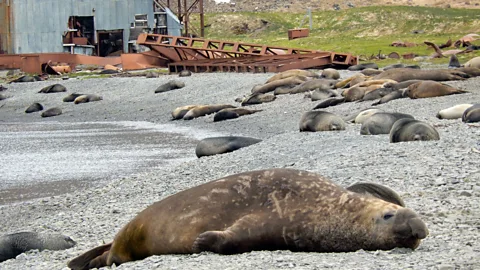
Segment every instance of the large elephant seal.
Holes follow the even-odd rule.
[[[210,114],[215,113],[223,109],[228,108],[235,108],[235,106],[226,104],[221,104],[217,105],[203,105],[197,106],[191,109],[183,116],[183,120],[190,120]]]
[[[439,134],[435,128],[428,123],[413,119],[406,118],[402,118],[395,122],[391,129],[390,134],[390,142],[392,143],[412,141],[418,141],[439,140],[440,138]]]
[[[86,94],[76,93],[72,93],[67,96],[63,98],[63,102],[74,102],[76,98],[80,96],[85,95]]]
[[[50,117],[57,116],[62,114],[62,112],[61,108],[57,107],[53,107],[48,109],[43,112],[42,111],[41,117]]]
[[[455,88],[451,86],[434,81],[422,81],[409,85],[405,93],[407,96],[413,99],[422,98],[426,98],[443,96],[447,95],[467,93],[467,91]]]
[[[263,110],[251,110],[244,108],[225,108],[215,113],[213,121],[216,122],[232,119],[238,118],[241,116],[252,114],[262,111]]]
[[[324,111],[308,111],[302,115],[300,122],[299,129],[301,132],[308,131],[314,132],[321,131],[334,131],[345,130],[346,124],[342,118],[332,113]]]
[[[31,113],[41,111],[45,108],[39,103],[34,103],[30,105],[25,111],[25,113]]]
[[[69,237],[58,233],[48,233],[26,232],[20,232],[16,233],[4,235],[0,238],[0,262],[14,258],[18,255],[27,251],[36,249],[40,251],[45,250],[62,250],[70,248],[76,245],[76,242]]]
[[[235,136],[225,136],[223,137],[217,137],[207,138],[200,140],[196,147],[195,152],[197,157],[199,158],[204,156],[208,156],[227,153],[255,144],[262,141],[261,139],[253,138],[249,137]]]
[[[83,95],[79,96],[74,100],[74,104],[86,103],[91,102],[104,100],[103,99],[101,96],[93,94],[86,94],[88,95]]]
[[[362,124],[360,132],[361,135],[370,135],[389,134],[392,127],[396,121],[403,118],[407,118],[414,119],[412,115],[400,113],[382,112],[377,112],[365,120]]]
[[[462,116],[462,121],[466,123],[480,122],[480,104],[476,104],[465,110],[464,114]]]
[[[185,87],[185,83],[183,81],[175,80],[171,80],[166,83],[161,85],[156,89],[154,93],[161,93],[174,90],[176,89],[180,89],[184,87]]]
[[[470,108],[474,104],[459,104],[439,111],[436,116],[437,118],[442,119],[457,119],[461,118],[464,113],[466,109]]]
[[[41,89],[38,93],[54,93],[65,92],[67,91],[66,87],[60,84],[54,84],[49,86],[48,86]]]
[[[94,248],[70,261],[67,265],[72,269],[88,269],[120,264],[131,261],[140,260],[153,255],[196,253],[207,251],[224,254],[231,254],[249,252],[255,250],[284,250],[312,252],[350,252],[360,250],[388,250],[398,247],[415,249],[428,234],[427,226],[414,211],[372,196],[349,191],[335,184],[324,177],[311,172],[291,169],[270,169],[266,170],[251,171],[225,177],[178,193],[149,206],[119,231],[111,243]]]
[[[409,80],[426,80],[439,81],[462,80],[470,77],[469,75],[463,72],[453,69],[424,70],[413,69],[407,68],[399,68],[397,69],[391,69],[383,72],[375,76],[374,79],[391,79],[396,81],[401,82]]]

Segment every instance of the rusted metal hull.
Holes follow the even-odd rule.
[[[344,68],[358,63],[357,57],[350,54],[280,47],[246,43],[202,39],[153,34],[140,34],[137,40],[137,44],[145,45],[171,62],[168,64],[170,72],[177,72],[186,69],[196,72],[213,72],[217,71],[230,72],[278,72],[294,68],[320,68],[328,66],[333,66]]]

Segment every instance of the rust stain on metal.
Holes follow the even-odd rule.
[[[11,35],[11,22],[12,24],[11,6],[5,1],[1,1],[0,4],[0,26],[1,24],[0,31],[0,54],[4,54],[9,52],[10,50],[11,52],[11,43],[12,39]]]
[[[307,28],[299,28],[295,29],[289,29],[288,32],[288,39],[290,40],[298,38],[308,37],[309,35],[309,29]]]

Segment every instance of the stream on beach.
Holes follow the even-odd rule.
[[[123,178],[133,174],[157,170],[196,158],[194,149],[199,139],[208,135],[204,132],[178,128],[173,125],[158,125],[147,122],[82,122],[76,123],[54,122],[39,122],[35,123],[0,123],[0,205],[21,201],[67,193],[76,190],[90,187],[115,178]]]

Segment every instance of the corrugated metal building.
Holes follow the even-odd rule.
[[[25,53],[58,52],[71,51],[78,52],[72,48],[92,48],[94,54],[98,55],[111,53],[112,48],[107,49],[111,44],[120,51],[129,52],[129,40],[133,39],[131,33],[135,29],[144,28],[148,31],[172,35],[181,35],[181,26],[177,18],[170,12],[154,12],[154,4],[152,0],[0,0],[0,53],[18,54]],[[166,28],[162,33],[161,28]],[[160,20],[158,16],[163,16]]]

